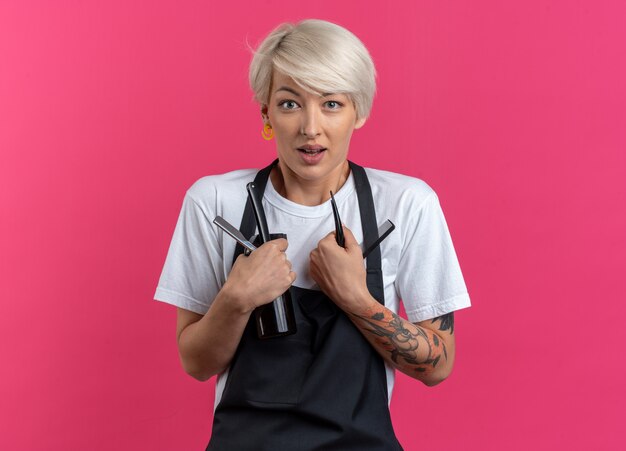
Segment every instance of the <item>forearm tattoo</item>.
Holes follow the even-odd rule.
[[[442,354],[447,362],[448,356],[445,344],[435,333],[404,320],[392,311],[392,319],[386,318],[384,312],[377,312],[370,316],[352,315],[361,320],[366,326],[364,330],[376,338],[390,354],[391,360],[396,364],[418,373],[426,372],[429,368],[433,369],[439,364]],[[452,335],[454,328],[454,322],[453,313],[449,313],[431,320],[432,324],[440,320],[438,330],[447,331]]]
[[[443,331],[450,330],[450,334],[453,334],[454,330],[454,317],[452,312],[449,313],[439,317],[435,318],[432,319],[431,323],[435,323],[436,321],[440,320],[441,322],[439,326],[439,330]]]

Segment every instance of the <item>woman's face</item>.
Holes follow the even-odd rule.
[[[297,179],[312,181],[323,181],[340,173],[347,159],[350,140],[353,130],[362,126],[365,122],[365,118],[357,119],[355,106],[346,94],[326,94],[322,96],[306,92],[295,83],[292,78],[274,70],[267,113],[276,141],[277,151],[284,177],[286,171]],[[319,146],[323,150],[315,150]]]

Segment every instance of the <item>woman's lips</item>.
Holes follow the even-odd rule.
[[[298,150],[306,151],[308,152],[312,152],[322,150],[326,150],[326,148],[320,145],[314,144],[316,145],[310,144],[309,144],[302,146],[298,147]]]
[[[303,148],[297,148],[304,162],[310,165],[317,164],[322,159],[324,155],[326,150],[325,148],[321,148],[317,150],[310,150]]]

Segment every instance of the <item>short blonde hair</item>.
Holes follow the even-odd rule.
[[[278,26],[262,41],[253,55],[249,70],[249,81],[254,94],[254,99],[261,104],[268,104],[274,68],[290,77],[305,91],[316,94],[329,93],[345,93],[355,105],[358,119],[369,116],[376,89],[376,70],[370,54],[364,45],[353,33],[334,23],[316,19],[307,19],[296,24],[283,23]]]

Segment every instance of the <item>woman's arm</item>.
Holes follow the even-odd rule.
[[[204,381],[221,372],[229,365],[239,343],[250,314],[237,310],[238,300],[229,295],[223,288],[217,295],[207,313],[202,315],[178,307],[177,322],[177,340],[180,360],[185,371],[197,380]]]
[[[429,386],[435,385],[447,378],[451,371],[454,363],[455,345],[453,333],[453,314],[450,313],[440,317],[416,323],[412,323],[402,318],[370,296],[370,299],[363,299],[358,305],[363,307],[353,307],[354,311],[346,311],[349,317],[369,342],[384,359],[395,368]]]
[[[348,316],[378,353],[390,364],[402,372],[431,386],[443,381],[450,373],[454,362],[455,346],[452,323],[453,319],[452,314],[414,324],[400,317],[381,304],[370,295],[366,282],[366,275],[361,250],[351,231],[344,226],[346,249],[337,246],[333,232],[326,236],[310,254],[310,274],[320,287]]]
[[[204,381],[228,367],[234,355],[252,311],[258,306],[269,303],[286,291],[296,278],[296,274],[291,269],[291,264],[284,253],[288,245],[286,239],[278,239],[267,242],[254,251],[247,257],[240,255],[235,262],[226,282],[215,298],[208,311],[204,316],[179,308],[177,320],[177,341],[181,362],[186,372],[200,381]]]

